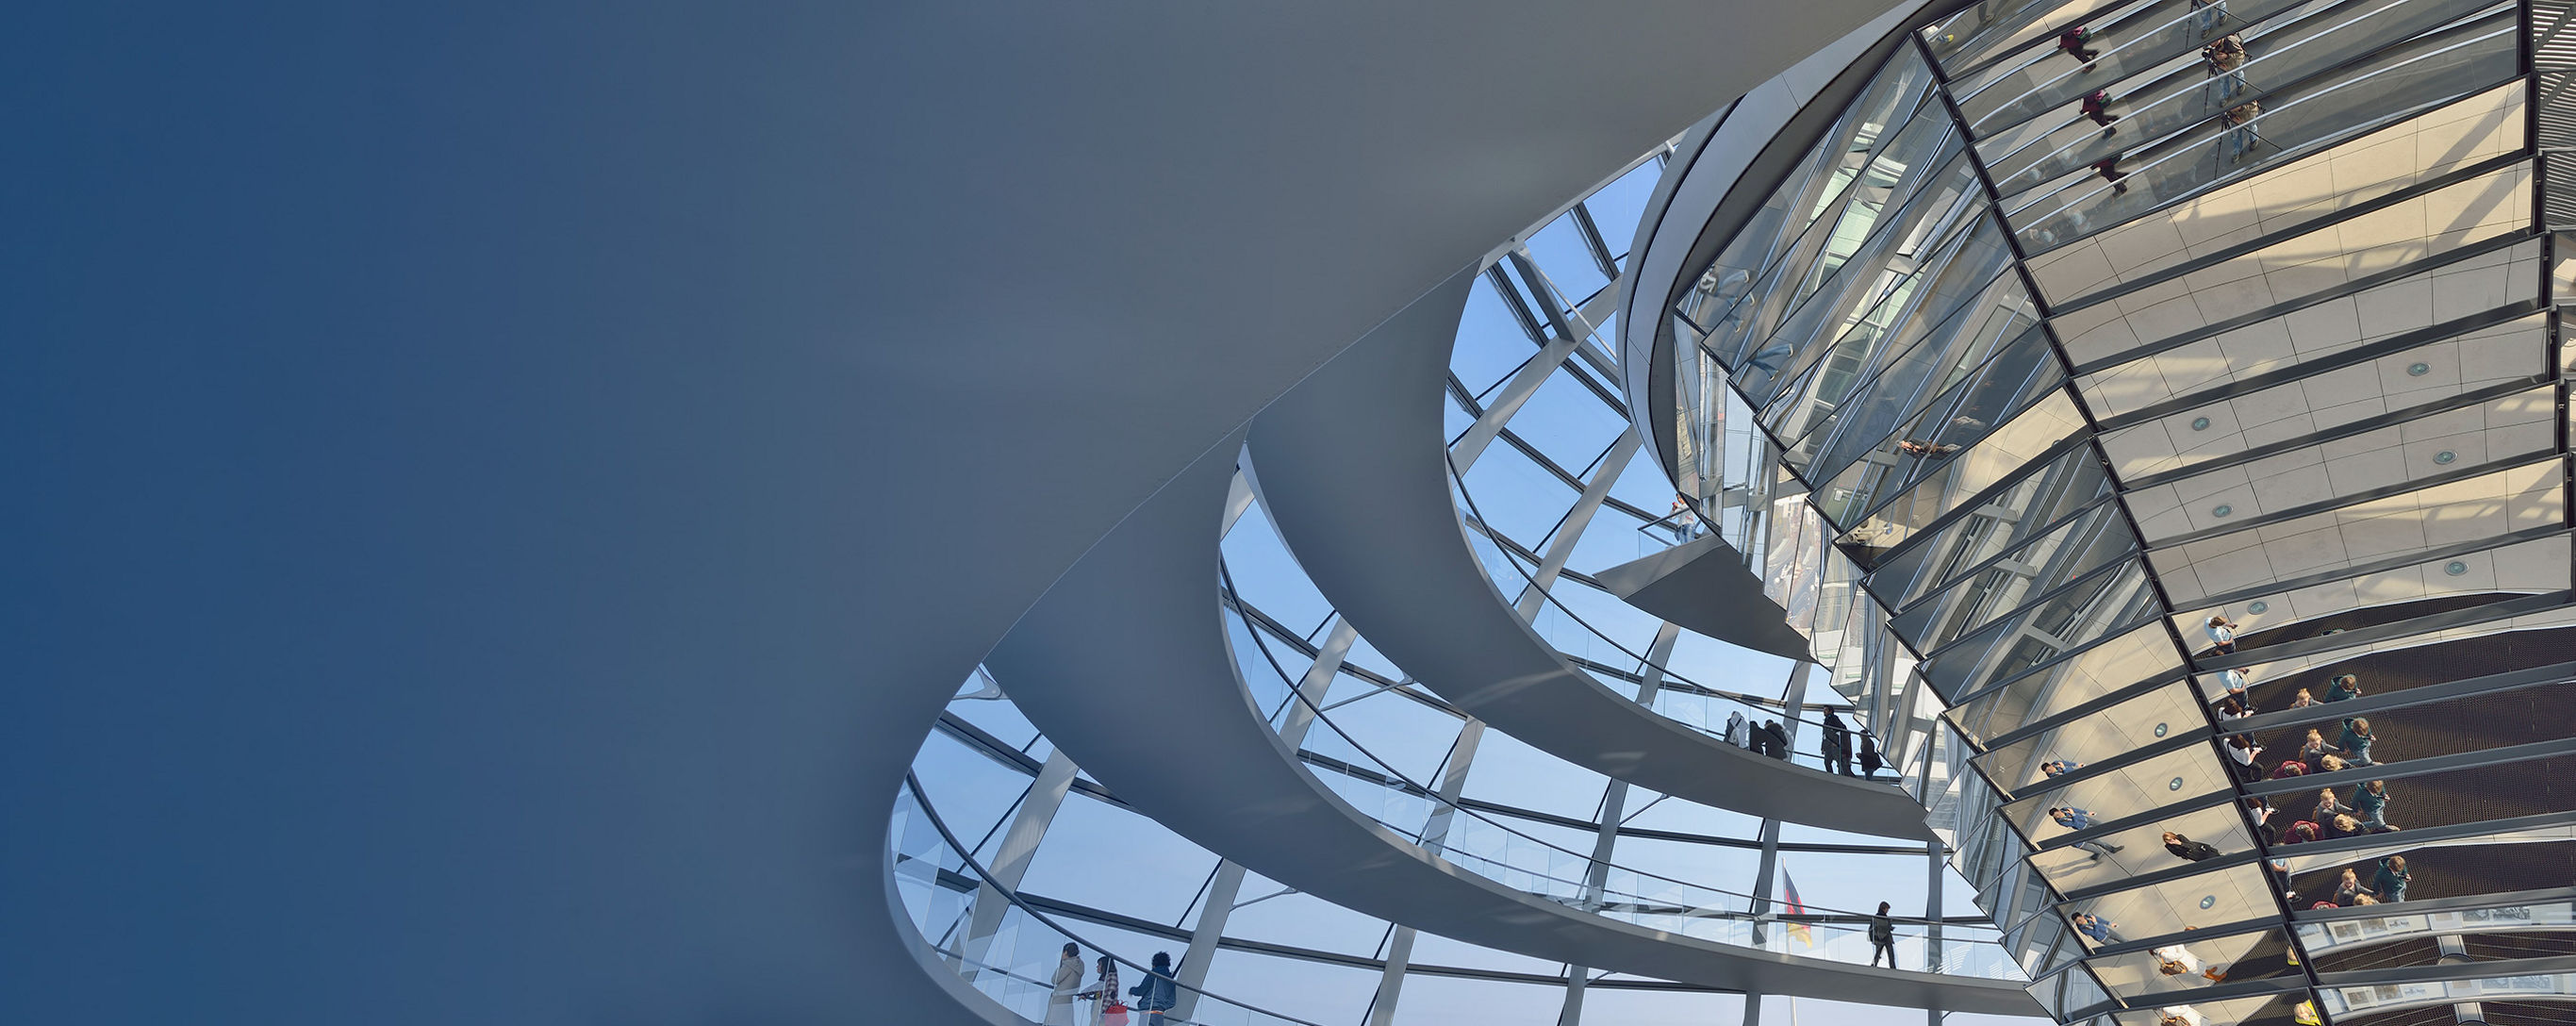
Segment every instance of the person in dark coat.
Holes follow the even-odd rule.
[[[2175,855],[2186,860],[2195,862],[2217,857],[2220,853],[2214,846],[2205,842],[2195,841],[2184,835],[2173,832],[2167,832],[2162,835],[2164,846]]]
[[[1881,902],[1875,915],[1870,918],[1867,935],[1873,947],[1871,966],[1876,968],[1881,953],[1885,955],[1888,967],[1892,969],[1897,967],[1893,944],[1894,936],[1892,919],[1890,915],[1891,903]]]
[[[1884,763],[1871,735],[1862,733],[1860,743],[1860,762],[1864,776],[1873,778]]]
[[[1767,736],[1767,754],[1771,757],[1785,762],[1790,759],[1789,744],[1786,732],[1778,720],[1765,720],[1764,731]]]
[[[1847,776],[1854,775],[1852,769],[1851,732],[1834,711],[1828,710],[1823,719],[1824,732],[1823,749],[1824,760],[1828,768]]]

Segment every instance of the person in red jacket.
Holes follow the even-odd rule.
[[[2086,95],[2081,102],[2081,113],[2098,125],[2106,127],[2101,136],[2106,139],[2116,135],[2118,130],[2114,123],[2119,120],[2117,116],[2108,113],[2106,108],[2112,101],[2107,89],[2101,89]]]

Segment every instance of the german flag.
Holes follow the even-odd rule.
[[[1804,915],[1807,911],[1803,905],[1793,881],[1783,866],[1781,873],[1784,895],[1784,915]],[[1812,933],[1808,925],[1802,922],[1790,921],[1785,923],[1786,929],[1805,946],[1813,947]]]

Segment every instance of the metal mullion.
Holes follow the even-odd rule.
[[[1578,201],[1570,210],[1579,235],[1604,275],[1615,282],[1620,276],[1620,269],[1617,265],[1616,256],[1609,251],[1607,244],[1590,215],[1584,202]]]

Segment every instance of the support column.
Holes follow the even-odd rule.
[[[1583,999],[1587,984],[1589,971],[1587,967],[1569,965],[1566,976],[1565,995],[1557,1022],[1558,1026],[1579,1026]]]
[[[1926,842],[1928,871],[1927,882],[1926,917],[1928,921],[1926,936],[1926,964],[1924,972],[1943,972],[1942,932],[1944,915],[1944,883],[1945,849],[1942,842],[1936,839]]]
[[[1607,877],[1631,785],[1616,779],[1607,784],[1594,845],[1586,871],[1583,909],[1596,912],[1604,901]],[[1649,651],[1636,698],[1642,704],[1650,704],[1663,680],[1663,668],[1677,640],[1679,626],[1668,622],[1661,624]],[[1559,1026],[1578,1026],[1589,970],[1587,966],[1569,964],[1565,994],[1560,1013]]]
[[[1632,426],[1620,436],[1587,483],[1586,488],[1569,510],[1532,577],[1532,583],[1525,587],[1516,604],[1516,609],[1524,620],[1534,619],[1543,606],[1547,587],[1552,587],[1588,525],[1606,499],[1609,490],[1641,445],[1639,436]]]
[[[1439,792],[1439,802],[1430,813],[1423,832],[1422,846],[1435,854],[1441,851],[1474,754],[1486,726],[1479,720],[1470,718],[1464,722],[1448,763],[1444,770]]]
[[[1477,420],[1450,449],[1451,458],[1462,476],[1485,449],[1498,436],[1504,425],[1578,346],[1579,340],[1562,337],[1549,341],[1493,396]]]
[[[1484,729],[1482,722],[1471,718],[1465,721],[1443,773],[1439,794],[1441,801],[1432,811],[1423,831],[1423,847],[1436,854],[1442,849],[1454,811]],[[1369,1026],[1390,1026],[1408,966],[1417,931],[1409,927],[1397,926],[1391,936],[1386,962],[1370,1013]]]
[[[956,956],[962,974],[972,980],[980,971],[980,963],[1010,904],[1003,891],[1016,891],[1047,829],[1068,794],[1075,775],[1076,765],[1059,749],[1042,764],[987,866],[990,877],[979,884],[967,931]]]
[[[1759,833],[1761,847],[1753,898],[1750,910],[1754,917],[1752,930],[1753,946],[1760,948],[1767,942],[1767,927],[1778,862],[1779,820],[1764,818]]]
[[[1368,1026],[1390,1026],[1407,970],[1416,934],[1414,928],[1397,926],[1391,936],[1384,969],[1369,1015]]]
[[[1231,859],[1221,861],[1210,882],[1184,954],[1174,973],[1180,988],[1171,1017],[1187,1021],[1193,1014],[1196,1000],[1238,898],[1246,870]],[[1296,689],[1301,700],[1292,701],[1282,720],[1279,733],[1291,750],[1297,749],[1316,720],[1317,712],[1356,638],[1356,629],[1346,620],[1337,620]]]

